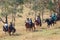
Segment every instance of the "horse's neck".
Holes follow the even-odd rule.
[[[49,19],[45,20],[48,22],[49,22]]]

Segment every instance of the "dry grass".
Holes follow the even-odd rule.
[[[24,13],[22,18],[16,18],[16,26],[15,27],[17,31],[16,32],[14,36],[9,36],[7,32],[6,36],[2,30],[2,27],[3,23],[0,23],[0,40],[60,40],[60,21],[56,22],[58,23],[56,24],[49,29],[48,30],[47,26],[45,22],[42,27],[37,30],[33,32],[29,32],[29,30],[27,33],[24,25],[26,23],[24,23],[27,16],[26,16],[30,9],[26,8],[24,8]],[[11,18],[9,18],[9,23],[11,20]],[[47,15],[43,16],[47,18]],[[31,15],[31,17],[32,17],[32,16]]]

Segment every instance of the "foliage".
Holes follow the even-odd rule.
[[[52,0],[50,0],[48,4],[48,9],[51,10],[54,8],[54,3],[53,5]]]

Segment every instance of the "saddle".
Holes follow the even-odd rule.
[[[35,20],[37,26],[38,25],[40,24],[41,23],[37,21],[39,20]]]
[[[34,27],[34,23],[31,24],[27,23],[25,24],[26,28],[32,28],[33,25]]]

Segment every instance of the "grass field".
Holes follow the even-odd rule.
[[[43,25],[40,29],[37,29],[37,30],[33,32],[29,32],[29,30],[27,33],[24,26],[22,26],[16,25],[17,33],[16,31],[15,35],[9,36],[8,34],[4,34],[3,30],[2,32],[2,26],[0,29],[0,40],[60,40],[60,30],[59,26],[60,26],[59,24],[60,22],[56,22],[58,23],[54,25],[56,26],[52,26],[49,30],[46,26]]]
[[[26,23],[24,23],[27,16],[26,16],[29,11],[29,9],[27,8],[25,8],[24,13],[22,16],[24,17],[20,18],[16,18],[16,24],[15,29],[16,27],[16,31],[15,35],[9,36],[8,33],[6,35],[2,30],[3,23],[1,21],[0,24],[0,40],[60,40],[60,21],[56,22],[58,23],[56,24],[50,28],[47,28],[47,24],[45,23],[43,23],[43,26],[39,28],[35,31],[31,32],[27,31],[27,33],[24,25]],[[44,17],[48,17],[46,14]],[[9,23],[10,21],[11,17],[10,19],[9,17]],[[30,15],[30,17],[31,17],[31,16]]]

